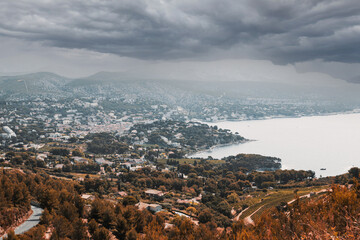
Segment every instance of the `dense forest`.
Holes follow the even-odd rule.
[[[18,221],[24,216],[29,213],[30,209],[30,194],[25,182],[21,179],[13,175],[8,175],[4,169],[0,176],[0,235],[2,235],[7,229]]]
[[[3,170],[0,175],[1,185],[0,206],[2,207],[0,223],[10,225],[6,221],[8,215],[4,214],[4,210],[24,208],[28,211],[30,199],[38,201],[44,209],[40,224],[25,234],[18,236],[14,236],[10,233],[8,239],[41,239],[47,229],[51,229],[51,239],[109,239],[113,236],[119,239],[210,239],[358,239],[360,235],[358,226],[360,207],[358,203],[360,199],[360,186],[356,179],[350,180],[352,184],[340,185],[333,185],[331,191],[315,198],[303,200],[299,198],[292,204],[283,204],[263,214],[255,226],[245,226],[242,221],[234,221],[226,228],[219,229],[212,215],[205,210],[199,214],[199,221],[198,225],[187,218],[178,216],[173,219],[170,225],[164,223],[168,216],[165,212],[153,214],[147,210],[139,210],[133,205],[137,202],[129,197],[121,203],[111,202],[104,199],[97,198],[88,205],[81,199],[80,194],[84,191],[84,187],[75,182],[52,178],[45,174],[24,173],[17,170]],[[350,176],[360,177],[355,170],[350,171]]]
[[[87,143],[87,150],[90,152],[97,154],[106,154],[123,153],[127,151],[129,146],[125,143],[119,142],[115,137],[108,133],[98,133],[96,134],[88,134],[87,139],[91,140],[91,141]]]
[[[264,171],[265,170],[273,170],[280,169],[281,167],[281,159],[275,157],[271,157],[263,156],[255,154],[239,154],[235,156],[229,156],[222,159],[228,163],[224,165],[223,166],[229,170],[237,171],[240,168],[244,168],[248,170],[249,171],[260,170]]]

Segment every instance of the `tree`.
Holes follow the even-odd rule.
[[[5,240],[20,240],[16,235],[14,231],[12,229],[8,234],[8,236],[3,239]]]
[[[191,221],[191,220],[187,218],[183,218],[181,224],[179,228],[180,230],[180,235],[181,239],[192,239],[193,237],[194,229],[194,225]]]
[[[58,209],[59,207],[58,193],[56,190],[52,189],[47,189],[43,194],[41,197],[40,201],[42,206],[45,208],[49,209],[50,211],[53,209]]]
[[[228,217],[231,217],[231,207],[227,201],[226,200],[222,200],[224,201],[221,201],[217,207],[217,210],[224,215]]]
[[[79,215],[78,214],[77,209],[74,204],[71,203],[67,201],[61,205],[60,210],[63,216],[67,218],[69,221],[73,221],[74,219],[78,218]]]
[[[102,227],[100,228],[99,228],[94,232],[93,236],[93,240],[110,240],[109,232],[106,228]]]
[[[197,210],[193,207],[189,207],[185,210],[188,212],[193,213],[191,214],[196,214],[197,212]]]
[[[102,203],[100,199],[95,199],[92,203],[91,208],[90,217],[96,220],[97,221],[99,221],[100,220],[102,216],[102,212],[103,208]]]
[[[71,153],[70,152],[68,149],[64,148],[54,148],[50,150],[50,153],[54,155],[67,156]]]
[[[70,144],[71,143],[75,143],[79,140],[77,138],[73,137],[72,137],[68,140]]]
[[[351,177],[354,178],[354,177],[358,179],[360,177],[359,173],[360,175],[360,169],[356,167],[351,168],[349,171],[348,171]]]
[[[73,224],[74,224],[74,229],[71,236],[72,236],[71,239],[77,240],[81,240],[86,239],[87,235],[86,234],[86,230],[85,225],[80,218],[77,218],[77,220],[75,220]]]
[[[207,210],[204,211],[200,213],[198,218],[200,223],[206,223],[211,221],[213,217],[211,213]]]
[[[133,196],[125,196],[123,200],[123,205],[127,206],[128,205],[134,205],[139,201]]]
[[[126,233],[126,240],[137,240],[137,233],[135,229],[133,227],[131,230]]]
[[[42,215],[40,219],[40,223],[46,225],[44,226],[49,226],[51,224],[53,216],[52,218],[52,216],[49,212],[47,208],[44,209],[46,210],[44,210]]]
[[[146,236],[146,239],[151,240],[166,240],[169,239],[165,236],[164,231],[164,227],[155,219],[153,219],[145,228],[144,232]]]
[[[117,235],[122,239],[124,239],[129,228],[129,226],[126,219],[120,214],[119,214],[116,219],[116,226],[115,226],[117,231]]]
[[[39,225],[35,227],[26,232],[25,234],[21,235],[21,240],[41,240],[45,239],[43,237],[46,231],[46,229],[43,225]]]
[[[98,228],[98,223],[93,219],[91,219],[88,225],[88,227],[90,234],[91,234],[93,235]]]
[[[12,160],[13,163],[17,165],[22,165],[24,161],[23,161],[22,157],[18,156],[15,156]]]
[[[227,196],[227,199],[229,203],[238,203],[240,200],[239,196],[234,192],[232,193],[231,194]]]
[[[15,153],[13,152],[7,152],[5,155],[5,157],[7,160],[11,160],[14,156],[15,158]]]
[[[54,238],[57,239],[62,239],[70,236],[73,230],[71,223],[63,216],[59,215],[55,216],[53,221],[54,231]]]
[[[72,151],[72,156],[84,157],[82,156],[84,155],[83,152],[79,151],[81,150],[76,149]]]
[[[114,222],[115,218],[115,214],[113,209],[109,207],[106,207],[102,214],[103,225],[107,228],[111,228],[115,223]]]

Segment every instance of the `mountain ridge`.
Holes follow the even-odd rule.
[[[239,101],[254,101],[268,103],[275,102],[291,103],[296,102],[305,102],[314,100],[333,101],[341,102],[345,99],[353,98],[356,103],[360,102],[360,97],[357,95],[360,89],[360,85],[352,84],[352,86],[335,87],[327,86],[295,86],[282,83],[259,82],[243,81],[235,82],[221,81],[217,82],[215,81],[175,80],[157,79],[134,77],[134,75],[124,72],[108,72],[102,71],[86,77],[78,78],[68,78],[49,72],[42,72],[26,74],[14,76],[0,76],[0,99],[5,100],[26,99],[40,97],[60,98],[87,97],[126,98],[148,100],[153,100],[167,104],[172,104],[184,107],[196,105],[200,101],[209,104],[213,106],[221,104],[235,103]]]

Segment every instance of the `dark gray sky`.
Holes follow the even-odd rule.
[[[0,5],[0,73],[19,72],[52,71],[68,76],[82,76],[103,70],[110,71],[136,71],[140,74],[161,75],[176,78],[213,78],[239,80],[250,78],[259,78],[259,69],[265,69],[263,78],[283,78],[281,82],[296,75],[300,78],[308,78],[311,71],[322,78],[349,78],[360,75],[360,1],[356,0],[170,0],[106,0],[1,0]],[[174,76],[178,71],[181,76]]]

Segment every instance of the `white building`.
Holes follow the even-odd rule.
[[[16,137],[16,135],[14,131],[7,126],[4,126],[3,129],[8,135],[9,138],[14,137]]]

